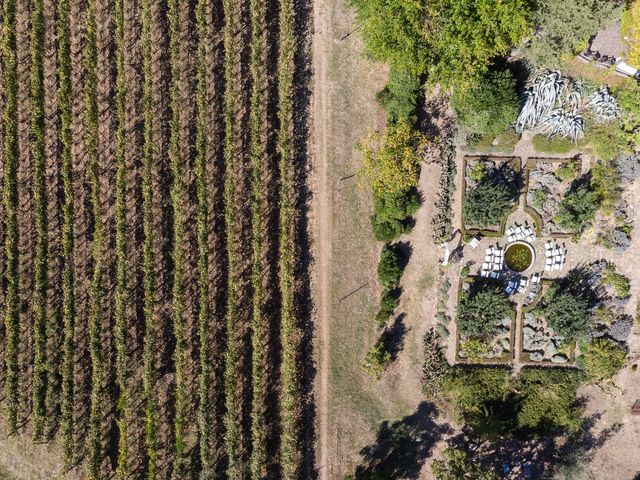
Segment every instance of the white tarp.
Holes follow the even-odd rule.
[[[620,72],[630,76],[634,76],[638,70],[635,68],[627,64],[622,61],[619,61],[616,65],[616,70]]]

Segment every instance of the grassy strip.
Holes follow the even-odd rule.
[[[64,333],[61,409],[62,413],[62,435],[63,457],[65,465],[69,467],[75,462],[76,448],[74,437],[74,363],[75,344],[74,340],[75,318],[75,286],[73,265],[74,245],[74,227],[73,223],[74,197],[71,148],[72,144],[71,117],[71,84],[70,69],[71,65],[70,48],[69,0],[60,0],[58,4],[57,26],[58,52],[58,104],[61,120],[61,152],[62,176],[64,195],[62,237],[62,254],[64,263],[62,288]]]
[[[279,100],[278,113],[280,124],[277,146],[280,157],[280,190],[279,194],[280,206],[279,231],[280,242],[279,261],[279,274],[281,298],[282,373],[281,413],[282,417],[281,450],[282,476],[283,480],[291,480],[299,478],[303,458],[301,444],[301,419],[303,407],[302,362],[300,355],[301,341],[303,333],[296,317],[294,302],[294,263],[297,257],[295,245],[295,204],[293,106],[295,58],[298,47],[295,28],[294,0],[282,0],[279,17],[280,29],[278,68],[278,96]]]
[[[101,400],[101,394],[104,381],[104,355],[102,347],[102,311],[103,289],[102,283],[103,267],[103,226],[100,201],[100,184],[99,161],[97,148],[98,126],[97,83],[96,71],[97,63],[95,0],[89,0],[87,4],[86,19],[86,30],[83,54],[85,73],[84,96],[86,137],[85,144],[88,160],[88,177],[91,187],[91,202],[94,227],[92,248],[93,270],[89,295],[89,319],[90,353],[92,366],[91,399],[89,418],[89,429],[87,441],[88,457],[87,473],[90,479],[101,478],[101,466],[103,455],[101,435],[103,404]]]
[[[186,344],[184,330],[184,315],[183,246],[185,230],[182,203],[184,199],[182,171],[181,167],[183,159],[180,153],[180,84],[181,80],[180,69],[180,35],[181,31],[179,9],[181,3],[177,0],[169,0],[170,48],[171,78],[171,103],[172,115],[170,123],[170,136],[169,155],[173,177],[171,196],[174,213],[173,234],[173,249],[172,256],[174,265],[173,292],[173,326],[175,341],[174,359],[175,373],[175,413],[174,426],[175,456],[172,478],[177,480],[185,477],[188,458],[185,449],[186,409],[186,393],[185,376]]]
[[[33,437],[36,442],[42,439],[46,417],[47,372],[48,368],[46,351],[47,341],[47,322],[46,301],[48,261],[48,247],[46,183],[45,148],[44,130],[45,126],[44,107],[43,33],[43,0],[32,0],[30,41],[31,45],[30,98],[31,102],[31,152],[34,165],[32,188],[35,208],[36,239],[34,273],[35,278],[33,307],[34,311],[34,361],[32,399]]]
[[[207,30],[206,8],[208,2],[204,0],[198,0],[196,11],[196,19],[198,32],[197,97],[196,153],[197,210],[198,277],[199,298],[199,310],[198,319],[200,343],[199,352],[200,367],[199,376],[199,395],[198,418],[201,470],[201,478],[205,479],[212,478],[214,470],[211,447],[211,426],[209,418],[212,407],[210,400],[210,387],[212,379],[212,365],[210,340],[208,334],[211,309],[209,298],[209,283],[208,210],[208,199],[206,169],[207,165],[207,146],[206,142],[207,114],[207,84],[206,73],[207,57],[206,46],[209,41]]]
[[[143,228],[144,232],[143,257],[144,308],[145,327],[143,361],[143,382],[145,402],[145,443],[147,455],[147,480],[155,480],[158,447],[156,438],[157,424],[157,403],[155,395],[156,375],[154,360],[156,345],[155,320],[155,288],[153,241],[154,235],[152,206],[153,202],[152,176],[154,151],[153,138],[153,81],[151,68],[152,58],[150,0],[142,0],[142,12],[141,16],[142,28],[143,76],[144,142],[144,168],[142,184],[143,208]]]
[[[127,426],[130,422],[130,411],[128,407],[128,396],[127,381],[129,374],[127,363],[128,358],[127,337],[128,328],[127,307],[129,299],[127,290],[128,278],[128,269],[126,243],[126,174],[125,151],[126,120],[125,115],[125,106],[127,86],[125,77],[124,36],[124,0],[117,0],[115,4],[116,54],[116,115],[117,123],[115,152],[116,174],[116,204],[115,208],[116,234],[115,242],[116,256],[115,322],[116,375],[119,392],[118,409],[119,417],[117,422],[119,431],[116,478],[123,479],[129,478],[130,474],[128,450],[128,435]]]
[[[15,24],[15,1],[5,0],[3,6],[3,31],[2,46],[3,76],[5,96],[5,105],[3,113],[4,139],[4,161],[5,165],[3,198],[5,214],[5,242],[6,266],[5,276],[6,286],[4,319],[6,332],[5,360],[6,364],[5,389],[5,402],[7,423],[10,434],[16,434],[19,399],[18,374],[19,370],[18,359],[19,325],[18,265],[19,261],[17,217],[18,204],[17,185],[17,174],[18,152],[16,119],[17,115],[17,78]]]
[[[250,461],[251,478],[255,480],[268,478],[268,463],[267,450],[269,422],[267,417],[268,387],[266,378],[270,362],[268,347],[269,330],[270,326],[263,310],[264,293],[262,284],[264,247],[262,243],[262,237],[265,226],[263,215],[266,198],[265,172],[268,155],[266,142],[262,133],[265,127],[262,113],[266,108],[266,91],[264,86],[267,81],[266,74],[266,34],[264,26],[267,16],[266,2],[262,0],[250,0],[250,11],[252,30],[250,45],[250,68],[252,83],[249,126],[250,130],[250,153],[253,170],[252,183],[252,241],[253,259],[252,276],[253,298],[252,337],[252,400],[251,423],[252,449]]]

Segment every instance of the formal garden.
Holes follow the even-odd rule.
[[[377,137],[384,142],[403,129],[405,143],[392,142],[397,153],[391,158],[383,147],[379,167],[399,166],[400,177],[389,173],[388,178],[402,178],[407,148],[423,146],[421,134],[431,135],[433,150],[422,159],[442,166],[436,192],[416,192],[416,168],[411,167],[408,183],[392,190],[373,186],[375,209],[372,219],[374,236],[384,242],[393,242],[414,227],[412,219],[423,199],[429,199],[432,238],[438,245],[442,266],[437,276],[437,300],[424,336],[422,385],[425,398],[445,406],[446,412],[464,424],[467,440],[538,439],[559,434],[572,439],[584,429],[583,406],[578,400],[578,388],[595,383],[605,391],[624,366],[633,361],[631,342],[637,300],[631,287],[639,280],[632,267],[639,260],[633,244],[640,165],[640,85],[634,78],[615,77],[616,65],[604,68],[601,54],[580,58],[579,52],[591,52],[593,36],[621,19],[625,62],[640,58],[640,2],[611,2],[567,0],[458,2],[441,0],[413,3],[353,0],[369,57],[389,63],[389,82],[378,96],[391,128]],[[459,446],[451,446],[431,467],[437,479],[495,479],[496,462],[487,470],[476,463],[481,455]],[[366,369],[380,380],[392,357],[378,341],[367,356]],[[398,281],[386,286],[380,275],[383,292],[377,322],[385,322],[397,306]],[[432,112],[426,104],[437,94],[445,98],[447,112]],[[356,478],[395,478],[383,467],[373,475]],[[575,466],[562,460],[553,473]],[[431,114],[439,123],[436,135],[433,130]],[[372,157],[365,154],[365,170]],[[570,473],[562,478],[580,478]]]

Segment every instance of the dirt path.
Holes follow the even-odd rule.
[[[331,307],[331,287],[332,221],[332,198],[328,173],[327,126],[331,120],[328,105],[328,70],[329,52],[332,33],[328,10],[324,8],[324,2],[316,1],[313,8],[313,22],[315,29],[313,44],[314,95],[312,105],[314,132],[313,143],[315,147],[313,152],[315,168],[315,195],[314,214],[316,273],[316,290],[318,348],[317,411],[319,421],[318,432],[318,459],[317,463],[320,480],[328,480],[329,476],[328,462],[329,434],[329,338]]]

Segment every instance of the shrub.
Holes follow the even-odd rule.
[[[376,95],[376,99],[387,112],[387,120],[389,124],[395,124],[401,119],[411,119],[415,114],[417,102],[420,92],[420,88],[421,84],[419,76],[395,66],[392,64],[390,68],[388,84]]]
[[[533,206],[539,209],[541,209],[546,201],[548,196],[547,192],[543,190],[534,190],[532,196],[533,194]]]
[[[608,329],[608,335],[614,340],[622,343],[627,341],[631,332],[633,328],[633,318],[629,315],[623,315],[616,321],[611,323]]]
[[[629,136],[621,127],[619,121],[615,121],[608,123],[600,123],[590,122],[588,128],[586,129],[584,142],[589,143],[598,157],[603,160],[610,160],[623,153],[632,153],[629,144]]]
[[[606,267],[602,279],[602,283],[610,286],[615,289],[616,295],[620,298],[626,298],[630,296],[630,280],[626,276],[616,272],[616,268],[614,264],[609,263]]]
[[[467,90],[456,90],[451,98],[451,105],[457,113],[459,122],[469,133],[479,136],[488,136],[494,138],[509,128],[516,118],[519,111],[519,102],[516,90],[516,81],[509,70],[490,72],[485,78]]]
[[[391,360],[391,354],[388,349],[386,342],[385,337],[381,336],[372,348],[367,353],[363,365],[365,371],[376,379],[380,379]]]
[[[589,314],[588,301],[582,296],[576,295],[566,290],[561,290],[557,284],[551,287],[543,299],[543,304],[541,311],[547,321],[556,334],[571,340],[581,338],[588,334],[592,325],[592,319]]]
[[[598,197],[599,206],[607,213],[612,213],[614,208],[618,203],[621,197],[620,178],[614,166],[599,162],[591,169],[590,187],[595,192]]]
[[[464,224],[482,228],[499,224],[510,209],[514,200],[514,193],[512,187],[507,184],[495,181],[487,181],[481,183],[466,194],[464,201],[463,208]]]
[[[626,356],[624,349],[614,342],[605,338],[598,338],[589,343],[584,346],[584,350],[582,354],[586,373],[592,381],[597,382],[613,377],[623,366],[625,362]]]
[[[377,269],[379,282],[385,289],[390,290],[397,288],[402,274],[402,270],[400,260],[401,260],[398,254],[392,246],[385,245],[381,253],[381,257]]]
[[[448,448],[443,451],[444,460],[435,460],[432,464],[431,469],[434,476],[437,480],[497,480],[498,476],[493,472],[482,469],[482,467],[471,462],[466,451],[459,449]]]
[[[398,305],[398,299],[391,292],[387,291],[383,293],[380,302],[380,306],[378,311],[376,315],[376,320],[379,325],[383,325],[393,313],[395,309]]]
[[[463,293],[459,302],[457,312],[457,324],[460,331],[473,337],[480,338],[485,338],[494,332],[496,327],[503,319],[507,318],[511,315],[512,309],[507,298],[498,287],[484,286],[477,290]]]
[[[441,161],[441,172],[439,182],[438,197],[435,206],[435,212],[432,220],[433,234],[434,241],[439,243],[444,241],[450,236],[452,229],[452,208],[453,194],[455,190],[456,154],[455,148],[450,141],[445,141],[441,147],[442,160]]]
[[[599,206],[598,198],[598,194],[587,187],[583,185],[567,193],[558,205],[558,212],[556,216],[555,221],[563,228],[578,234],[582,232],[594,219]]]
[[[481,357],[491,351],[491,346],[487,343],[475,338],[472,338],[461,343],[460,348],[462,350],[466,353],[467,358],[473,360],[477,360],[483,358]]]
[[[380,196],[401,192],[405,192],[417,186],[418,182],[420,164],[422,160],[422,153],[427,146],[426,137],[412,128],[406,119],[400,118],[396,125],[392,126],[383,134],[372,132],[366,137],[362,147],[363,155],[363,166],[360,173],[374,193]]]
[[[482,181],[485,177],[486,173],[486,162],[478,161],[473,164],[470,170],[469,176],[473,181],[478,182]]]
[[[579,172],[577,168],[579,164],[576,162],[569,162],[571,163],[566,163],[559,167],[555,172],[555,176],[561,181],[566,181],[573,180]]]
[[[423,338],[423,361],[421,381],[422,389],[424,395],[430,398],[440,395],[443,383],[449,371],[450,367],[446,360],[441,346],[439,342],[439,337],[435,330],[431,327],[425,334]]]
[[[535,150],[540,153],[563,154],[571,152],[577,146],[569,139],[554,138],[549,140],[543,135],[537,134],[532,139],[532,144]]]
[[[410,217],[416,212],[419,206],[419,199],[418,194],[413,190],[403,192],[396,192],[391,194],[379,195],[374,195],[374,213],[371,218],[374,235],[377,241],[390,242],[394,240],[411,229]]]
[[[630,149],[637,150],[640,143],[640,84],[634,79],[628,79],[613,90],[614,95],[620,106],[622,111],[621,125],[622,129],[626,136]]]

